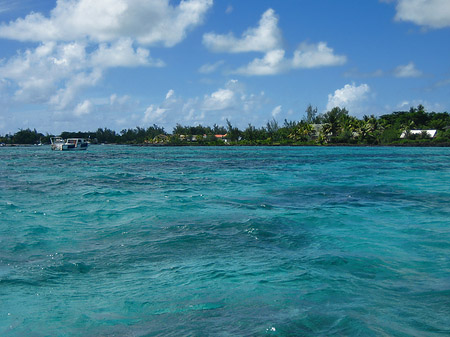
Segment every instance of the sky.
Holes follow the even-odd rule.
[[[445,112],[450,110],[450,0],[111,0],[0,0],[0,135],[30,128],[44,133],[57,134],[63,131],[93,131],[106,127],[117,131],[138,126],[146,128],[156,123],[170,133],[175,125],[225,125],[227,118],[233,125],[244,128],[249,124],[259,127],[274,119],[278,121],[302,119],[309,103],[323,113],[337,106],[347,109],[352,116],[381,115],[423,104],[427,111]]]

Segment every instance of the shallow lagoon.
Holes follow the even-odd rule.
[[[437,336],[450,334],[448,319],[450,312],[450,148],[280,147],[158,147],[92,146],[85,152],[52,152],[48,147],[0,148],[0,335],[13,336],[81,335],[86,336],[153,336],[204,335],[225,336],[354,335]]]

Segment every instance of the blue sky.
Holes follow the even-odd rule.
[[[13,133],[26,128],[36,128],[39,132],[57,133],[64,131],[94,131],[101,126],[119,131],[125,128],[144,127],[156,124],[171,132],[176,123],[184,125],[225,125],[226,118],[243,129],[249,123],[259,127],[274,117],[277,121],[302,119],[308,104],[316,106],[321,113],[335,106],[345,107],[358,118],[366,114],[379,115],[423,104],[428,111],[450,111],[450,0],[188,0],[184,1],[152,0],[62,0],[55,1],[0,0],[0,134]]]

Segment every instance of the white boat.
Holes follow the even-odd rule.
[[[69,138],[65,140],[63,138],[59,137],[51,137],[51,149],[53,150],[66,151],[75,151],[86,150],[88,146],[88,142],[85,139],[81,138]]]

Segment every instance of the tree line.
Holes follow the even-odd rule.
[[[137,144],[192,145],[325,145],[339,144],[360,145],[442,144],[450,145],[450,114],[446,112],[426,112],[424,106],[411,107],[409,111],[398,111],[377,117],[370,115],[359,119],[350,115],[348,109],[336,107],[325,113],[321,114],[310,104],[305,111],[305,115],[300,121],[290,121],[286,120],[281,124],[274,119],[270,120],[264,126],[256,127],[250,124],[242,130],[235,126],[228,120],[225,126],[219,126],[215,124],[211,127],[199,125],[195,126],[184,126],[177,124],[169,134],[164,128],[154,124],[146,128],[138,127],[131,129],[125,129],[119,132],[106,128],[100,128],[94,132],[62,132],[59,136],[63,138],[85,138],[94,143]],[[48,144],[54,135],[43,134],[31,129],[25,129],[13,134],[0,137],[0,143],[11,144]],[[436,136],[432,138],[425,132],[417,134],[410,130],[431,130],[437,130]],[[403,132],[404,137],[400,138]]]

